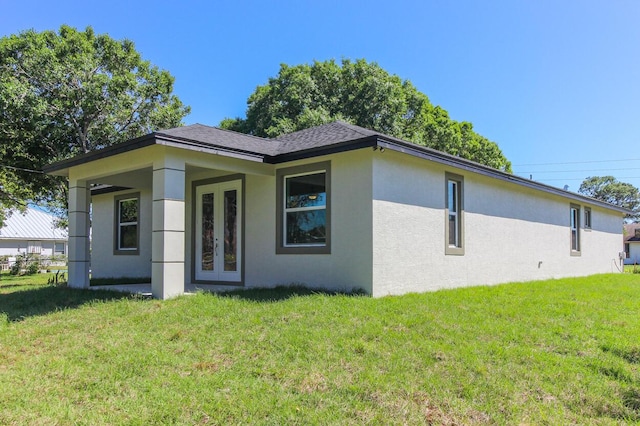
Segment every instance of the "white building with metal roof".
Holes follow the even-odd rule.
[[[56,218],[52,215],[42,211],[32,208],[28,208],[25,214],[17,212],[13,213],[9,218],[5,220],[4,227],[0,228],[0,256],[14,256],[26,253],[37,254],[44,256],[66,256],[68,236],[67,231],[56,227]]]

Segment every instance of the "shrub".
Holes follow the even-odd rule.
[[[24,258],[21,256],[17,256],[15,261],[11,267],[10,270],[10,274],[13,275],[19,275],[24,265]]]
[[[40,266],[39,262],[37,260],[30,263],[29,263],[26,269],[26,274],[28,275],[32,275],[38,273]]]

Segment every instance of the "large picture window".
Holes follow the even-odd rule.
[[[139,207],[140,201],[138,193],[119,196],[115,198],[115,217],[114,254],[139,254]]]
[[[445,238],[445,253],[449,255],[464,255],[464,238],[463,215],[464,210],[463,195],[463,177],[455,174],[445,173],[445,180],[446,207],[445,211],[446,215]]]
[[[313,254],[330,253],[330,168],[329,162],[321,163],[278,170],[277,175],[278,189],[276,194],[278,203],[277,244],[277,253],[284,254]]]

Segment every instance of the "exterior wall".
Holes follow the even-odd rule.
[[[629,251],[628,258],[624,259],[624,264],[632,265],[635,264],[640,264],[640,242],[630,242],[629,245]],[[623,251],[624,249],[624,244],[623,246]]]
[[[379,296],[466,286],[584,275],[616,271],[620,247],[622,218],[620,214],[592,206],[592,230],[583,230],[584,211],[581,207],[581,256],[572,256],[570,250],[570,201],[566,199],[457,169],[442,166],[393,152],[376,154],[373,164],[373,296]],[[445,171],[464,176],[464,255],[445,255]]]
[[[247,174],[245,184],[244,287],[268,287],[297,284],[340,291],[359,289],[371,292],[372,269],[371,246],[372,242],[371,225],[371,150],[359,150],[346,153],[315,158],[276,166],[271,175]],[[317,163],[331,160],[332,197],[331,254],[276,254],[276,186],[275,168]],[[188,174],[186,187],[190,188],[193,181],[229,174],[221,171],[211,170]],[[187,221],[187,264],[185,277],[188,283],[191,279],[192,237],[191,220]],[[191,190],[187,190],[187,218],[191,218],[192,201]],[[223,170],[225,164],[219,164]]]
[[[0,256],[13,256],[26,253],[29,241],[38,241],[36,240],[20,240],[6,239],[4,240],[0,240]],[[60,241],[40,241],[41,249],[40,256],[54,256],[54,243],[67,243],[61,239]],[[66,246],[65,248],[65,254],[66,252]]]
[[[581,256],[570,256],[569,211],[571,200],[552,195],[387,150],[363,149],[275,165],[175,149],[154,147],[145,153],[135,151],[131,156],[138,166],[119,175],[108,175],[108,170],[118,170],[120,159],[115,157],[98,161],[99,166],[89,169],[84,165],[78,167],[78,175],[85,173],[96,182],[132,186],[136,189],[92,196],[92,277],[151,277],[152,196],[150,159],[170,156],[186,164],[184,282],[193,283],[192,185],[194,181],[238,174],[245,176],[244,197],[243,284],[245,288],[296,284],[345,291],[361,289],[375,296],[427,291],[436,289],[589,274],[614,271],[620,248],[622,215],[591,205],[593,230],[581,229]],[[331,254],[276,254],[276,169],[331,161]],[[114,196],[140,191],[140,255],[113,255]],[[445,171],[464,176],[464,255],[445,255]],[[218,289],[237,288],[229,286],[214,286]]]
[[[24,240],[0,240],[0,256],[14,256],[20,253],[24,253],[27,247],[28,241]]]
[[[118,278],[125,277],[130,278],[151,277],[151,271],[151,188],[134,189],[92,196],[92,229],[91,252],[91,278]],[[140,206],[139,229],[140,235],[139,246],[139,255],[114,255],[114,223],[115,215],[114,198],[119,195],[127,194],[140,192]]]

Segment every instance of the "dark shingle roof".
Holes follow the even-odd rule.
[[[56,173],[64,175],[70,167],[152,145],[158,144],[194,150],[276,164],[333,153],[370,147],[379,148],[381,153],[386,148],[445,165],[480,174],[576,200],[583,201],[628,214],[628,210],[580,195],[507,173],[484,165],[361,127],[338,121],[280,136],[275,139],[262,138],[198,124],[160,131],[126,142],[46,166],[43,170],[47,173]]]
[[[280,144],[274,140],[262,138],[217,128],[200,124],[195,124],[156,132],[155,135],[160,137],[165,136],[192,142],[239,151],[271,156],[277,155]]]
[[[630,224],[624,224],[624,242],[640,242],[640,235],[638,235],[640,232],[640,223],[634,223]]]
[[[357,126],[337,121],[327,124],[321,125],[314,127],[283,135],[275,139],[280,143],[279,154],[288,154],[294,152],[323,147],[342,143],[379,135],[381,134],[370,130]]]

